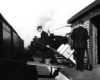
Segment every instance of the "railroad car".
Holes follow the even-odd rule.
[[[23,52],[24,48],[24,42],[13,28],[2,15],[1,13],[0,15],[0,48],[1,46],[0,51],[0,58],[3,59],[8,59],[12,58],[18,54],[21,54]]]

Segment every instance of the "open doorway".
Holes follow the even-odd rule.
[[[92,57],[93,55],[93,60],[94,64],[100,64],[100,54],[98,52],[98,29],[100,26],[100,15],[98,15],[90,19],[91,23],[92,23],[91,26],[92,29],[91,29],[92,43],[92,55],[93,53]]]

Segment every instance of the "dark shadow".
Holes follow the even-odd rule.
[[[97,28],[97,40],[96,38],[97,42],[97,50],[98,60],[98,64],[100,64],[100,54],[98,52],[98,46],[99,42],[98,35],[99,35],[98,30],[100,26],[100,15],[96,16],[92,18],[91,19],[92,24]]]
[[[0,59],[0,62],[2,62],[2,64],[0,64],[0,80],[38,80],[38,73],[36,67],[37,66],[29,66],[25,64],[27,63],[22,63],[18,62],[19,61],[26,61],[24,62],[29,61],[34,61],[31,55],[32,54],[27,53],[24,53],[20,54],[13,58],[12,60],[16,60],[17,62],[14,61],[9,61],[11,62],[7,61],[3,61],[5,62],[1,61]]]

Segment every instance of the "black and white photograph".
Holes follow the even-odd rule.
[[[0,80],[100,80],[100,55],[98,51],[98,29],[100,25],[100,0],[0,0]]]

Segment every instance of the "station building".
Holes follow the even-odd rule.
[[[72,24],[72,30],[75,28],[77,28],[78,24],[79,21],[82,20],[84,21],[84,29],[85,27],[88,31],[88,35],[89,33],[90,39],[88,41],[88,46],[87,44],[88,48],[89,58],[91,64],[93,64],[93,66],[98,65],[96,64],[100,64],[100,54],[98,52],[98,29],[100,26],[100,0],[95,0],[94,2],[87,6],[79,12],[70,18],[67,22],[68,24]]]

